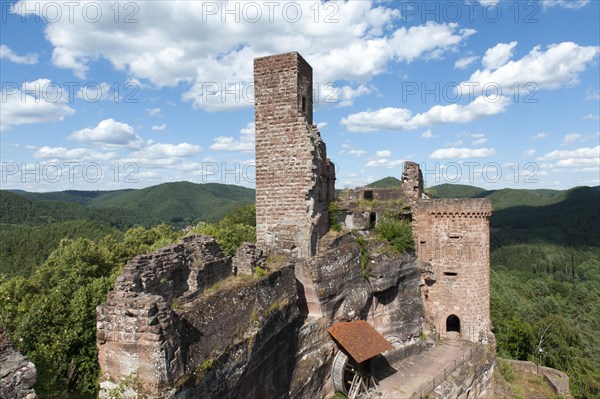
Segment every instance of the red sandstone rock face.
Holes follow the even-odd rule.
[[[181,349],[184,345],[182,335],[185,325],[173,310],[194,299],[206,288],[231,274],[230,260],[225,256],[212,237],[202,236],[191,236],[183,239],[180,243],[163,248],[153,253],[139,256],[128,262],[122,275],[117,279],[114,290],[108,296],[106,303],[97,307],[97,339],[99,351],[99,363],[106,379],[119,381],[135,373],[153,390],[173,382],[175,377],[184,373],[186,359]]]
[[[418,257],[421,261],[431,263],[437,281],[430,286],[426,302],[426,307],[436,329],[444,337],[446,333],[448,317],[455,315],[460,321],[460,338],[475,342],[487,342],[490,337],[490,316],[489,303],[490,297],[489,228],[489,220],[492,210],[491,200],[485,199],[432,199],[417,201],[413,227]]]
[[[299,257],[313,256],[316,252],[319,238],[326,233],[328,225],[327,204],[335,195],[335,175],[333,166],[327,157],[325,145],[316,127],[312,125],[312,67],[296,52],[255,59],[254,65],[256,145],[256,190],[257,244],[271,252],[287,252]]]

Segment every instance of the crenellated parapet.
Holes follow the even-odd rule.
[[[491,217],[492,211],[492,204],[491,199],[483,198],[481,199],[422,199],[416,203],[415,208],[417,213],[430,215],[435,218],[442,218],[446,217],[453,218],[487,218]]]

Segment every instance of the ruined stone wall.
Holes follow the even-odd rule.
[[[402,176],[402,189],[405,203],[414,204],[418,200],[422,198],[424,189],[423,186],[423,178],[422,173],[418,164],[414,162],[404,162],[404,168]]]
[[[185,371],[188,360],[186,350],[188,343],[185,339],[186,323],[173,311],[185,303],[194,299],[207,288],[231,274],[230,260],[225,256],[212,237],[195,235],[184,238],[180,243],[168,246],[152,253],[138,256],[128,262],[122,275],[117,278],[114,290],[109,293],[106,303],[97,307],[97,341],[99,352],[99,363],[104,376],[108,380],[120,381],[136,373],[152,392],[162,386],[167,386]]]
[[[231,277],[231,262],[221,251],[213,238],[204,236],[190,236],[175,244],[146,255],[138,256],[128,263],[105,302],[97,308],[97,341],[101,371],[101,397],[109,399],[111,389],[134,375],[138,376],[146,391],[163,398],[230,398],[287,397],[291,391],[305,389],[297,382],[306,380],[315,368],[323,368],[332,349],[323,344],[326,337],[325,326],[302,349],[297,346],[303,330],[297,303],[296,281],[293,266],[283,266],[262,278],[246,276]],[[240,258],[232,262],[240,265],[255,259],[241,250]]]
[[[460,322],[460,338],[475,342],[487,342],[490,329],[490,279],[489,240],[489,220],[492,210],[491,200],[487,199],[426,199],[417,201],[413,225],[418,259],[432,264],[437,281],[430,285],[425,295],[427,313],[441,337],[446,337],[448,316],[456,315]],[[455,327],[451,320],[451,331]]]
[[[328,229],[327,203],[334,197],[335,178],[333,164],[327,159],[325,145],[316,126],[312,125],[313,106],[312,101],[312,68],[297,52],[255,59],[254,64],[256,146],[256,196],[257,244],[271,252],[288,252],[298,257],[315,256],[318,240]]]
[[[529,361],[512,360],[508,359],[503,359],[502,362],[508,362],[513,369],[519,373],[527,373],[533,375],[539,375],[543,376],[553,390],[555,394],[563,398],[572,398],[569,383],[569,378],[567,374],[559,370],[547,367],[541,366]]]
[[[372,188],[365,187],[354,190],[354,195],[352,199],[356,201],[361,200],[366,200],[389,201],[398,200],[403,198],[403,190],[400,188]]]

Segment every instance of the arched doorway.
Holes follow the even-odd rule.
[[[446,321],[446,332],[455,332],[460,333],[460,319],[455,315],[453,314],[449,316],[448,317]]]

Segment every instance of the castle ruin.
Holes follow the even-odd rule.
[[[334,166],[327,157],[325,145],[313,120],[312,67],[296,52],[261,58],[254,60],[256,154],[256,210],[257,244],[271,252],[289,252],[298,257],[315,256],[317,249],[317,242],[328,230],[327,204],[335,197],[335,175]]]
[[[97,339],[104,397],[134,373],[155,398],[326,398],[337,390],[356,396],[346,370],[375,370],[377,361],[399,364],[409,356],[444,347],[449,337],[465,350],[461,361],[444,368],[444,380],[432,374],[433,384],[425,394],[433,398],[487,397],[491,390],[495,351],[489,312],[489,233],[490,201],[482,199],[430,199],[424,190],[422,174],[417,163],[405,162],[401,187],[386,189],[361,188],[343,193],[335,200],[335,168],[326,156],[326,147],[313,121],[312,68],[297,52],[255,59],[256,175],[256,245],[244,244],[233,258],[224,255],[213,238],[192,235],[175,244],[129,261],[105,303],[97,308]],[[411,222],[417,254],[394,251],[376,235],[377,224],[387,214]],[[346,343],[362,335],[380,343],[370,348],[369,339],[354,346],[367,350],[368,356],[358,356]],[[405,392],[407,399],[425,392],[415,385],[415,391]],[[330,217],[341,226],[340,231],[329,230]],[[329,216],[330,203],[335,201],[337,210]],[[376,375],[368,372],[365,376],[376,384]],[[411,385],[405,379],[392,389]]]

